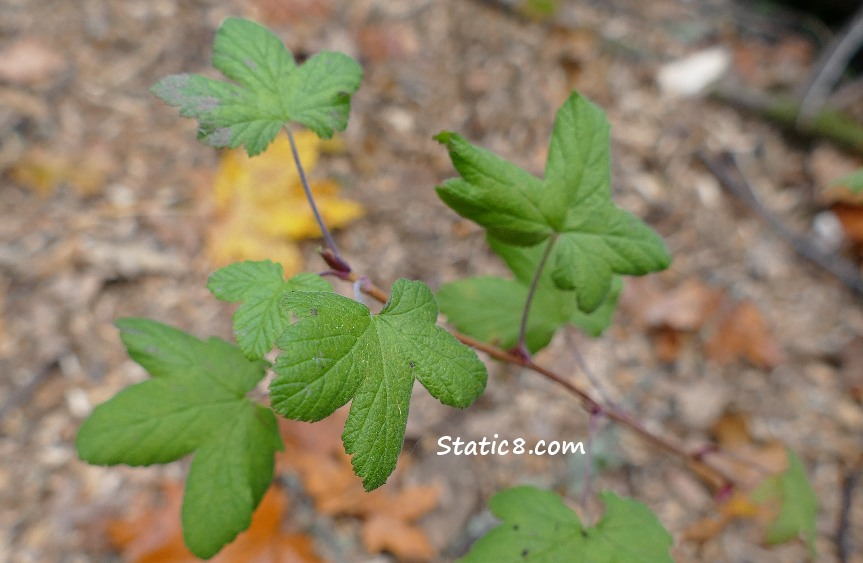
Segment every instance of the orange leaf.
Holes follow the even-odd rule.
[[[757,306],[749,300],[740,303],[726,313],[720,320],[716,330],[706,345],[706,356],[720,364],[727,364],[743,358],[760,368],[770,369],[784,361],[784,355]]]
[[[299,474],[307,493],[312,497],[319,512],[330,515],[351,515],[364,519],[361,536],[364,545],[369,552],[389,552],[402,560],[426,560],[434,557],[435,552],[424,532],[414,522],[437,506],[441,488],[434,485],[396,488],[391,482],[369,493],[364,490],[359,479],[354,475],[349,456],[344,452],[341,440],[341,433],[346,415],[346,409],[341,409],[331,417],[313,424],[291,421],[279,421],[287,452],[278,455],[279,463],[292,468]],[[404,470],[405,463],[401,460],[395,475]]]
[[[183,493],[181,484],[170,482],[163,485],[165,504],[130,519],[108,523],[108,533],[112,542],[120,551],[125,559],[133,563],[188,563],[200,561],[186,547],[183,541],[180,514]],[[271,487],[265,495],[253,516],[250,528],[210,560],[215,563],[320,563],[320,559],[315,555],[311,538],[303,534],[283,534],[281,530],[283,515],[287,505],[287,499],[279,489]]]
[[[850,241],[856,244],[863,244],[863,206],[841,203],[837,203],[830,208],[841,224],[846,238]]]

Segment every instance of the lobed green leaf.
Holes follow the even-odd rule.
[[[333,293],[313,292],[289,292],[284,299],[284,307],[294,311],[299,320],[284,331],[277,344],[286,351],[277,358],[274,369],[277,374],[269,386],[273,409],[282,416],[303,420],[321,420],[352,399],[343,437],[346,451],[353,456],[352,465],[368,491],[383,484],[394,469],[403,442],[413,382],[418,380],[432,395],[445,404],[461,408],[468,406],[481,394],[486,382],[486,368],[473,351],[436,324],[437,307],[426,284],[401,279],[394,284],[387,304],[378,315],[372,315],[365,305]]]
[[[273,347],[278,337],[290,323],[290,311],[281,307],[282,298],[288,291],[331,291],[331,285],[317,274],[300,273],[285,281],[282,265],[267,260],[257,262],[247,261],[226,266],[215,272],[208,278],[208,289],[220,300],[231,302],[243,302],[233,316],[233,331],[239,345],[246,357],[252,360],[263,358]]]
[[[489,342],[506,349],[514,347],[517,343],[523,309],[532,279],[540,259],[545,243],[532,247],[518,247],[490,238],[489,242],[493,250],[504,259],[517,278],[512,280],[491,276],[474,277],[443,284],[435,295],[441,310],[459,331],[485,342]],[[558,289],[553,283],[550,269],[546,268],[541,276],[532,302],[526,330],[526,343],[530,352],[534,353],[548,345],[556,331],[561,327],[571,324],[579,327],[592,336],[599,336],[610,324],[623,283],[619,276],[615,276],[601,306],[588,314],[579,310],[575,292]]]
[[[606,301],[615,275],[641,275],[669,267],[670,256],[661,238],[639,219],[615,206],[610,197],[609,128],[602,110],[574,92],[557,113],[549,148],[544,181],[483,149],[475,147],[454,133],[444,132],[435,137],[446,146],[460,178],[447,180],[437,188],[439,196],[457,213],[485,227],[491,236],[511,245],[532,246],[557,233],[552,252],[553,282],[559,289],[576,290],[578,306],[583,313],[590,314]]]
[[[155,85],[151,91],[168,104],[179,107],[182,116],[196,118],[199,122],[199,139],[213,147],[232,147],[245,146],[250,157],[263,152],[282,127],[292,121],[304,125],[323,138],[330,138],[336,130],[344,130],[347,124],[352,94],[358,89],[362,76],[362,70],[358,63],[346,55],[328,52],[318,53],[299,66],[277,36],[265,27],[250,21],[237,18],[227,18],[217,32],[213,52],[213,66],[237,84],[219,81],[197,75],[185,74],[169,76]]]
[[[582,561],[594,563],[652,563],[671,562],[670,550],[672,538],[652,512],[641,503],[630,499],[621,498],[608,491],[599,494],[607,510],[594,527],[583,526],[575,512],[565,506],[558,495],[529,486],[521,486],[499,492],[490,501],[491,511],[504,522],[477,541],[461,562],[466,563],[493,561],[504,563],[512,562],[555,563],[559,561]]]
[[[190,550],[199,557],[209,558],[249,526],[252,514],[273,477],[274,451],[282,449],[275,418],[269,409],[256,405],[245,396],[265,375],[265,363],[248,361],[236,346],[215,338],[203,341],[176,329],[145,319],[123,319],[117,323],[130,356],[151,372],[153,378],[131,386],[97,407],[78,432],[75,445],[82,460],[99,465],[146,465],[169,462],[194,452],[183,504],[184,538]]]

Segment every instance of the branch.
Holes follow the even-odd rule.
[[[798,127],[806,127],[810,125],[824,104],[830,92],[835,86],[854,55],[860,48],[863,43],[863,5],[861,5],[854,17],[842,33],[835,38],[816,61],[801,101],[797,122]]]
[[[684,460],[691,466],[713,474],[717,481],[717,489],[725,490],[735,487],[736,479],[721,465],[712,462],[707,457],[718,452],[714,445],[703,446],[691,451],[678,442],[652,432],[620,408],[603,406],[588,393],[556,372],[536,363],[531,359],[480,341],[451,329],[451,334],[462,343],[486,354],[502,362],[520,366],[535,372],[561,386],[580,401],[584,409],[592,415],[603,415],[625,426],[648,442]],[[362,292],[383,303],[388,299],[387,293],[373,284],[366,278],[353,272],[339,277],[351,283],[361,281],[360,288]]]
[[[829,108],[822,108],[804,128],[798,127],[797,118],[800,112],[798,102],[788,97],[770,96],[732,84],[717,87],[711,92],[711,96],[727,104],[758,115],[762,118],[774,122],[798,135],[809,137],[825,138],[848,150],[863,155],[863,128],[848,114]]]
[[[800,255],[840,279],[845,285],[859,296],[863,297],[863,280],[856,266],[840,257],[824,253],[808,239],[797,234],[784,225],[776,216],[762,205],[755,195],[750,185],[730,155],[725,154],[721,160],[711,158],[702,152],[698,152],[697,157],[719,181],[721,185],[738,198],[752,210]]]

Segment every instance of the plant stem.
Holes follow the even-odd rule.
[[[349,268],[348,264],[344,259],[339,251],[337,246],[318,209],[303,167],[299,157],[299,153],[297,148],[295,139],[289,126],[285,126],[289,141],[294,162],[296,166],[301,182],[304,191],[316,221],[321,231],[326,247],[337,260]]]
[[[530,357],[530,352],[526,344],[527,323],[533,298],[536,292],[541,275],[552,248],[557,239],[557,233],[553,233],[549,238],[548,242],[538,263],[535,273],[528,290],[520,325],[517,348],[521,354],[528,358]]]
[[[677,442],[653,432],[620,408],[612,406],[608,407],[604,406],[575,384],[569,381],[559,374],[536,363],[531,359],[480,341],[456,331],[450,330],[454,337],[464,344],[484,353],[497,360],[526,368],[539,374],[559,385],[580,400],[584,409],[589,413],[605,416],[627,427],[648,442],[686,461],[691,467],[713,475],[717,489],[733,488],[738,480],[720,463],[714,463],[708,458],[713,454],[719,454],[718,449],[712,445],[691,450]],[[366,278],[362,278],[355,272],[351,272],[341,278],[352,283],[362,279],[360,288],[362,292],[383,303],[387,301],[389,295]]]

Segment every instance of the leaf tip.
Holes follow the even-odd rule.
[[[452,132],[448,131],[442,131],[432,138],[441,144],[445,145],[449,145],[452,139],[456,134]]]

